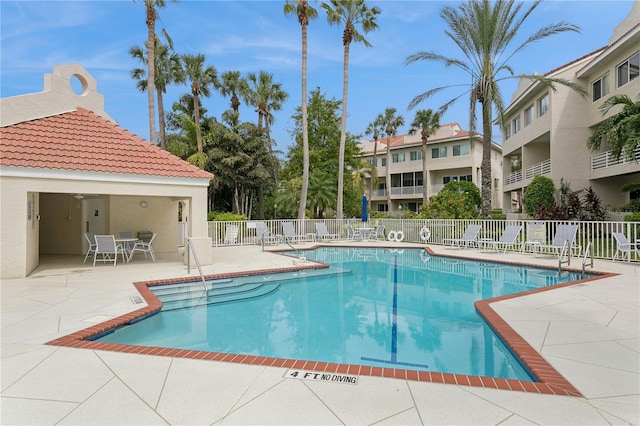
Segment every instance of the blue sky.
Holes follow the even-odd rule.
[[[105,110],[124,128],[148,140],[147,95],[138,91],[129,75],[130,69],[141,66],[127,54],[132,45],[143,45],[146,39],[144,3],[140,0],[84,1],[1,1],[0,96],[5,97],[43,91],[43,75],[52,71],[56,64],[80,63],[97,79],[99,92],[105,95]],[[281,111],[276,112],[272,133],[279,149],[285,152],[291,143],[292,115],[301,102],[300,82],[301,62],[300,26],[295,18],[283,16],[283,1],[182,1],[174,4],[167,1],[167,7],[159,10],[160,17],[156,29],[165,28],[174,40],[174,47],[179,53],[204,54],[208,65],[214,65],[219,73],[237,69],[243,74],[265,70],[290,94]],[[413,97],[431,88],[468,82],[467,76],[437,64],[420,63],[404,66],[406,57],[421,50],[432,50],[449,56],[460,57],[459,52],[445,34],[439,12],[444,5],[456,5],[458,2],[428,1],[369,1],[383,10],[378,20],[379,29],[365,36],[373,47],[367,48],[361,44],[351,44],[347,130],[354,134],[362,134],[370,122],[387,107],[394,107],[404,116],[406,125],[399,129],[399,134],[406,133],[416,112],[406,108]],[[522,33],[523,39],[542,26],[562,21],[578,25],[583,32],[559,34],[531,45],[514,57],[511,63],[516,73],[544,73],[608,44],[614,28],[626,17],[632,7],[632,0],[614,1],[587,1],[547,0],[540,5],[528,19]],[[343,77],[342,28],[328,25],[321,10],[320,17],[309,26],[308,90],[319,87],[327,97],[341,100]],[[465,96],[442,117],[441,123],[456,122],[468,130],[468,104]],[[220,119],[221,113],[229,108],[229,100],[215,92],[202,102],[210,114]],[[434,109],[463,92],[465,88],[452,88],[417,107]],[[165,109],[189,90],[187,86],[172,86],[165,97]],[[242,121],[256,121],[257,115],[252,108],[242,106],[240,112]],[[509,100],[517,83],[514,78],[501,86],[505,99]],[[496,129],[493,139],[499,142],[500,136]]]

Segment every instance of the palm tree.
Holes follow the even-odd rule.
[[[469,0],[457,7],[445,6],[441,11],[440,15],[449,28],[444,32],[461,50],[463,58],[459,59],[428,51],[419,52],[408,57],[404,65],[423,60],[442,63],[445,67],[454,66],[469,74],[472,79],[469,90],[446,103],[440,108],[440,115],[444,114],[447,108],[465,94],[469,94],[470,116],[470,132],[474,134],[476,117],[475,104],[480,103],[482,112],[483,144],[481,188],[482,192],[482,216],[490,217],[492,185],[491,168],[492,114],[495,106],[500,122],[504,126],[504,104],[498,85],[499,81],[509,78],[525,78],[542,83],[552,88],[555,83],[562,84],[584,94],[584,90],[575,84],[563,79],[547,78],[540,75],[523,75],[515,76],[509,62],[516,54],[532,43],[552,35],[568,31],[580,32],[577,26],[562,22],[542,27],[512,49],[525,20],[542,1],[538,0],[531,3],[511,0]],[[425,92],[415,97],[409,105],[410,109],[444,89],[460,85],[439,87]],[[520,14],[523,7],[527,8]]]
[[[397,135],[397,129],[404,124],[404,117],[396,115],[396,108],[386,108],[384,114],[382,114],[382,119],[381,123],[387,136],[386,149],[386,189],[388,210],[391,214],[391,174],[390,172],[391,168],[390,137]]]
[[[364,133],[372,136],[374,140],[374,150],[372,164],[376,170],[376,181],[377,179],[377,155],[378,141],[380,134],[384,132],[383,119],[383,115],[379,114],[373,122],[369,123]],[[371,197],[370,195],[369,200],[369,208],[370,210]],[[372,182],[372,186],[374,183],[377,188],[377,182]]]
[[[599,149],[604,139],[611,148],[616,159],[620,159],[621,156],[633,160],[640,160],[637,156],[635,152],[640,145],[640,95],[635,103],[628,95],[614,95],[609,98],[601,105],[600,110],[604,116],[613,108],[617,106],[622,106],[622,109],[616,114],[603,121],[587,141],[587,146],[591,151],[595,151]]]
[[[341,133],[339,153],[338,186],[336,217],[340,220],[343,216],[343,197],[344,175],[344,156],[346,141],[346,124],[347,114],[349,50],[351,42],[360,42],[369,48],[371,45],[358,30],[356,27],[361,26],[363,32],[367,33],[378,28],[376,20],[376,16],[380,13],[380,9],[376,7],[369,8],[366,4],[364,0],[331,0],[327,3],[322,3],[322,6],[325,10],[327,14],[327,19],[330,24],[344,24],[343,39],[344,52],[343,67],[343,91],[342,110]]]
[[[426,204],[428,195],[427,192],[428,185],[427,178],[427,143],[428,137],[435,133],[440,126],[440,116],[438,113],[434,113],[431,109],[425,110],[418,110],[412,123],[411,124],[411,129],[409,130],[409,134],[414,135],[421,128],[422,150],[423,176],[423,204]]]
[[[176,83],[183,83],[185,78],[180,57],[177,53],[172,52],[171,40],[167,37],[168,45],[164,45],[156,37],[155,56],[155,86],[158,103],[158,111],[160,142],[161,149],[166,149],[166,129],[163,96],[166,92],[166,88],[169,84]],[[146,78],[147,70],[143,68],[133,68],[130,73],[131,77],[137,81],[137,88],[142,92],[146,91],[148,87],[148,82]],[[144,64],[147,61],[142,47],[135,45],[130,48],[129,52],[132,57],[137,59]]]
[[[214,66],[205,66],[205,57],[202,53],[197,55],[185,54],[182,57],[184,63],[186,75],[190,82],[194,105],[193,114],[194,112],[194,121],[196,124],[196,132],[198,155],[202,156],[203,152],[202,137],[200,126],[200,96],[211,97],[211,92],[210,87],[217,84],[217,72]]]
[[[286,0],[284,11],[285,15],[296,14],[301,27],[302,49],[302,86],[301,90],[302,96],[302,128],[303,150],[303,168],[302,183],[298,213],[298,219],[304,219],[306,215],[306,208],[309,180],[309,147],[307,115],[307,28],[310,20],[317,18],[318,14],[316,10],[305,0]]]
[[[233,128],[237,127],[239,120],[239,108],[240,104],[239,95],[243,97],[246,92],[246,83],[245,79],[241,77],[240,71],[227,71],[222,74],[220,80],[216,82],[216,88],[220,93],[224,97],[230,96],[231,108],[233,111]]]
[[[155,124],[155,107],[154,94],[155,72],[155,42],[156,38],[155,31],[155,23],[158,17],[157,8],[163,8],[167,5],[165,0],[144,0],[146,15],[146,24],[148,29],[147,46],[147,63],[148,75],[147,82],[148,104],[148,112],[150,135],[150,142],[155,143],[156,139]],[[177,2],[177,0],[171,0],[169,1]]]

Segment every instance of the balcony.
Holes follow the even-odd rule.
[[[408,196],[417,196],[421,197],[423,192],[423,185],[417,186],[393,187],[391,189],[391,198],[396,199]],[[373,193],[373,198],[377,198],[386,197],[387,193],[384,189],[376,189]]]
[[[616,159],[612,151],[609,151],[595,155],[591,156],[591,171],[595,171],[597,170],[604,169],[621,165],[636,164],[640,161],[640,145],[634,150],[635,158],[638,160],[633,160],[623,155],[620,156],[620,158]]]
[[[523,170],[520,170],[508,175],[504,179],[504,184],[506,188],[506,186],[520,182],[524,180],[528,180],[532,179],[535,175],[545,175],[551,173],[551,159],[546,160],[528,167]]]

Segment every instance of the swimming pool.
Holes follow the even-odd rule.
[[[164,302],[163,311],[144,320],[101,337],[97,341],[149,346],[155,346],[337,363],[435,371],[469,375],[534,380],[475,311],[473,304],[478,300],[557,284],[582,278],[578,274],[553,270],[431,256],[421,249],[394,249],[321,247],[304,253],[307,258],[329,263],[330,269],[242,277],[212,282],[215,290],[207,296],[196,286],[190,285],[178,292],[176,286],[154,286],[154,293]]]

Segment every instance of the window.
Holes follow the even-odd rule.
[[[638,52],[617,67],[617,87],[620,87],[629,82],[637,78],[640,74],[640,52]]]
[[[513,135],[517,134],[520,130],[520,115],[517,115],[512,121],[512,127]]]
[[[402,175],[400,174],[392,174],[391,177],[391,188],[398,188],[402,186],[401,182],[402,180]]]
[[[447,147],[442,147],[438,148],[432,148],[432,158],[443,158],[447,157]]]
[[[609,95],[609,74],[607,73],[601,77],[592,84],[592,101],[596,101],[604,96]]]
[[[549,108],[549,95],[547,92],[546,94],[539,99],[538,99],[537,103],[538,113],[538,117],[545,115]]]
[[[469,155],[469,145],[470,144],[466,143],[465,144],[455,145],[453,146],[452,151],[452,155],[455,156],[464,156]]]
[[[410,160],[413,161],[418,160],[422,160],[422,151],[418,150],[414,151],[411,151],[410,154]]]
[[[443,179],[443,184],[447,185],[446,184],[451,181],[463,181],[472,182],[472,175],[462,175],[460,176],[444,176]]]
[[[392,155],[392,161],[393,163],[404,162],[405,160],[405,153],[395,153],[393,154]]]
[[[381,166],[384,167],[386,166],[386,158],[383,157],[381,160]]]
[[[511,134],[510,129],[511,129],[510,125],[506,125],[504,128],[505,140],[510,138]]]
[[[531,105],[524,110],[524,123],[525,127],[532,123],[533,119],[533,109],[534,107],[532,103]]]
[[[415,183],[414,177],[414,173],[403,173],[402,176],[402,186],[405,187],[413,187]]]
[[[378,204],[377,207],[377,211],[382,212],[388,212],[388,205],[385,203],[381,204]]]

